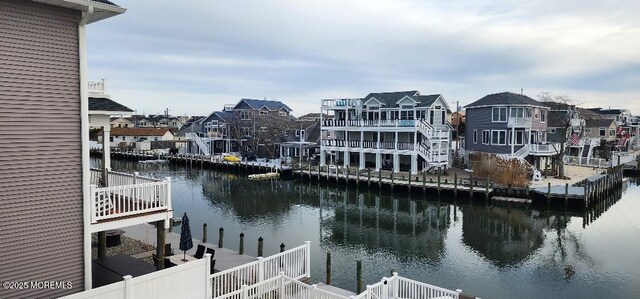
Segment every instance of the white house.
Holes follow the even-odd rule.
[[[379,170],[408,171],[415,173],[439,167],[451,167],[450,141],[452,128],[448,121],[451,113],[448,104],[441,95],[422,95],[417,91],[404,91],[400,92],[371,93],[364,98],[350,99],[336,99],[322,100],[321,111],[323,118],[321,122],[321,140],[320,165],[335,164],[347,166],[355,166],[361,169],[369,167]],[[324,115],[328,115],[331,119],[325,119]]]
[[[110,147],[117,147],[121,145],[126,146],[132,145],[134,143],[140,141],[169,141],[173,140],[173,134],[166,128],[121,128],[113,127],[110,132]],[[101,141],[101,134],[99,134],[99,141]]]
[[[89,121],[89,125],[90,129],[100,129],[104,127],[111,127],[111,117],[114,116],[132,115],[133,110],[110,99],[110,95],[106,94],[106,89],[105,80],[103,79],[100,81],[92,81],[88,83]]]

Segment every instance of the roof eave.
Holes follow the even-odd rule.
[[[32,0],[32,1],[76,10],[83,11],[87,11],[90,6],[94,7],[93,8],[93,14],[89,18],[87,22],[88,24],[103,20],[111,17],[119,15],[125,12],[126,8],[121,7],[95,1],[89,0]]]

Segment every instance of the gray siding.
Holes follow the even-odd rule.
[[[55,297],[83,290],[83,244],[81,138],[78,56],[78,26],[80,12],[27,1],[13,0],[2,0],[0,4],[0,191],[0,281],[70,281],[73,285],[72,290],[0,290],[0,298],[46,298]]]
[[[482,130],[507,130],[507,141],[511,134],[511,129],[507,126],[507,122],[497,123],[492,122],[492,111],[493,107],[480,107],[478,108],[466,108],[466,125],[465,132],[466,144],[465,142],[466,150],[502,154],[511,153],[511,146],[508,141],[507,145],[502,145],[482,144]],[[532,117],[531,130],[543,132],[546,134],[547,123],[540,120],[540,108],[534,108],[533,114],[538,114],[538,119]],[[477,131],[477,143],[473,142],[474,129]],[[519,150],[522,146],[515,145],[514,150],[515,151]],[[529,138],[525,131],[525,141]],[[509,113],[511,107],[508,107],[506,112]],[[515,131],[521,131],[524,129],[520,128]],[[509,116],[507,113],[507,119]]]

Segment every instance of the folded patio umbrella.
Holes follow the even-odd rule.
[[[179,249],[183,251],[183,261],[186,261],[186,251],[192,248],[193,246],[192,238],[190,228],[188,216],[185,212],[182,218],[181,229],[181,231]]]

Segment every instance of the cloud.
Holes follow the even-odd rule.
[[[154,111],[158,98],[186,114],[197,114],[222,108],[222,103],[235,103],[242,97],[275,98],[285,101],[297,114],[318,111],[321,98],[365,96],[368,92],[417,89],[425,94],[441,93],[450,101],[470,102],[489,93],[523,90],[532,97],[541,91],[558,92],[582,97],[593,96],[588,102],[607,107],[609,98],[637,99],[640,94],[640,51],[640,18],[635,17],[640,8],[639,1],[487,1],[442,1],[374,0],[366,2],[351,0],[195,1],[123,1],[119,4],[129,9],[123,15],[91,25],[89,32],[89,64],[91,78],[108,78],[110,91],[121,103]]]

